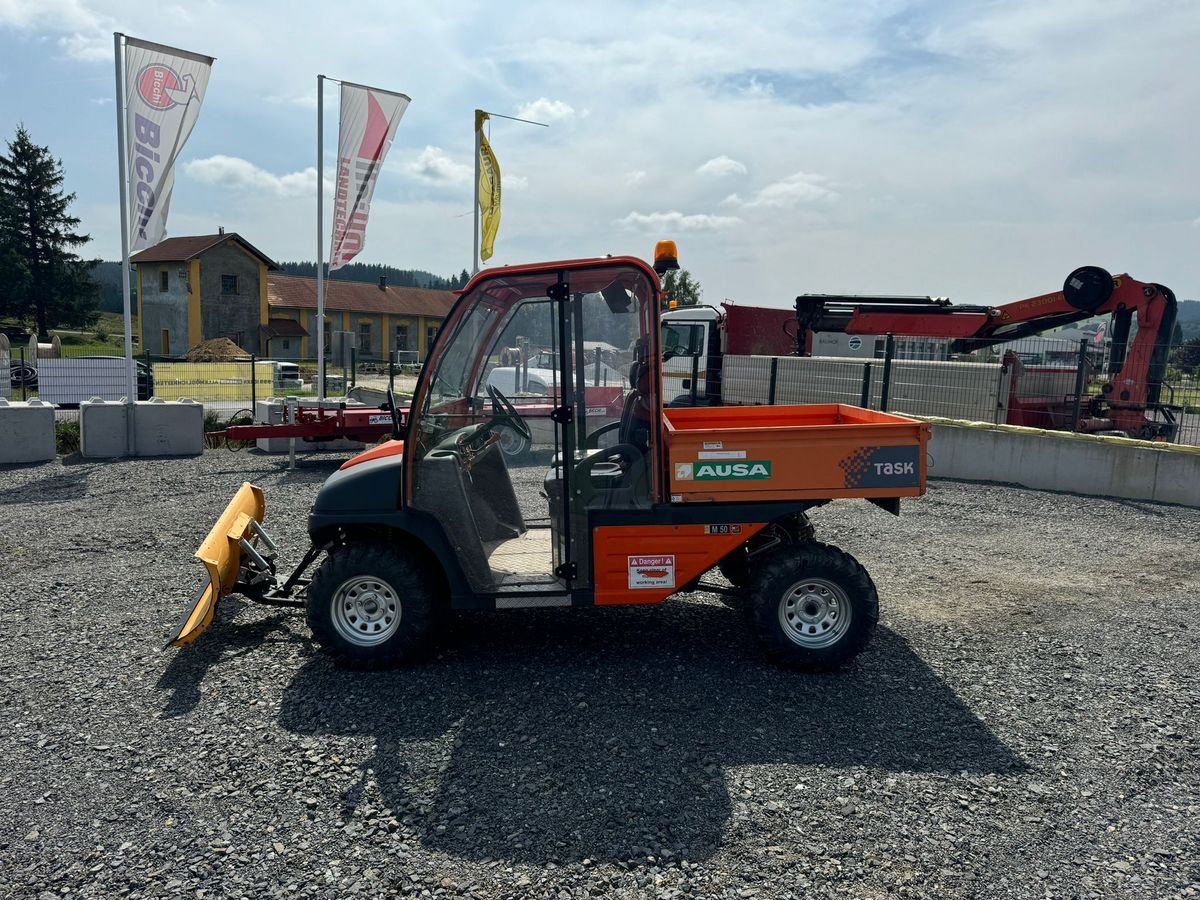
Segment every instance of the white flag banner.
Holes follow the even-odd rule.
[[[124,55],[127,160],[130,180],[130,251],[134,252],[159,243],[166,235],[166,222],[174,180],[175,164],[198,117],[211,71],[213,58],[161,45],[126,37]]]
[[[342,82],[340,96],[340,118],[338,160],[329,271],[335,271],[355,258],[363,249],[371,199],[378,176],[397,127],[410,101],[409,96]]]

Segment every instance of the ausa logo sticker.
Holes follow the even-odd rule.
[[[675,480],[693,480],[693,463],[675,463]]]
[[[769,480],[772,476],[772,463],[768,460],[750,460],[743,462],[712,462],[704,461],[694,464],[694,480]]]

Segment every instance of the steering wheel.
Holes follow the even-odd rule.
[[[490,424],[489,430],[499,424],[498,419],[505,419],[518,434],[527,441],[533,441],[533,435],[528,425],[508,398],[495,386],[488,384],[486,390],[493,404],[493,418]]]

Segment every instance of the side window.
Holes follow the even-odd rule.
[[[164,268],[160,270],[160,282],[159,291],[163,293],[169,292],[169,274],[168,269]]]
[[[238,286],[238,275],[224,274],[221,277],[221,294],[231,294],[235,295],[239,293]]]

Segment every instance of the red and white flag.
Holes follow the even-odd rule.
[[[329,270],[334,271],[353,260],[363,249],[371,199],[378,176],[397,127],[410,101],[407,95],[342,82],[341,89],[338,161]]]
[[[125,36],[124,41],[124,77],[126,114],[126,158],[129,173],[130,251],[134,252],[159,243],[166,236],[166,222],[174,181],[175,164],[199,115],[214,58]]]

